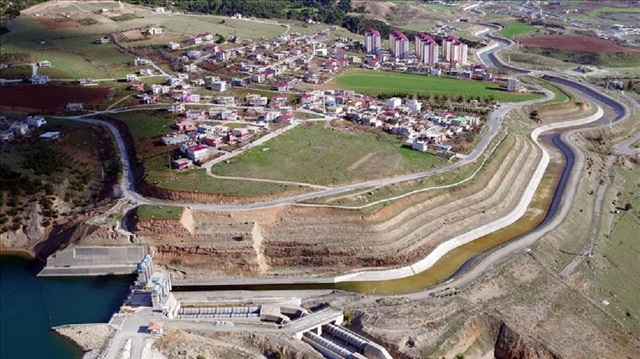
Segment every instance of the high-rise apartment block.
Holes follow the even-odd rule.
[[[415,37],[416,45],[416,55],[420,62],[421,63],[426,64],[430,66],[434,66],[438,62],[439,48],[438,44],[428,35],[424,33],[420,33]]]
[[[381,37],[379,31],[374,29],[370,29],[365,31],[365,49],[368,54],[379,54],[381,47]]]
[[[403,59],[408,57],[409,53],[409,40],[405,34],[397,30],[392,30],[389,35],[389,41],[390,51],[393,56],[397,58]]]
[[[467,56],[468,46],[459,40],[452,36],[448,36],[443,40],[442,47],[442,53],[444,58],[451,63],[456,63],[462,65],[467,65]]]

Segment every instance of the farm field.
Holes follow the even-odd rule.
[[[488,13],[484,16],[484,19],[498,19],[509,18],[513,16],[505,14],[500,14]]]
[[[621,46],[611,41],[588,36],[576,35],[552,35],[548,36],[541,36],[518,38],[517,41],[526,46],[531,46],[571,51],[588,52],[600,53],[605,52],[637,52],[635,49]]]
[[[576,66],[573,64],[564,62],[560,60],[546,56],[527,52],[527,53],[516,51],[512,49],[509,49],[500,53],[498,56],[508,63],[520,67],[532,69],[563,70],[567,70]]]
[[[479,96],[486,98],[491,97],[497,101],[506,102],[517,102],[531,100],[539,97],[540,95],[511,93],[500,89],[499,85],[494,83],[422,75],[386,72],[357,70],[338,76],[334,80],[335,84],[343,88],[366,94],[375,95],[383,93],[392,94],[404,93],[410,95],[416,94],[424,96],[433,95],[445,95],[454,96],[461,95],[473,97]]]
[[[142,221],[147,220],[175,220],[180,218],[183,211],[182,207],[169,206],[149,205],[141,205],[137,207],[137,212],[138,220]]]
[[[546,57],[561,61],[565,63],[570,63],[613,68],[620,67],[625,68],[635,66],[640,62],[640,51],[632,52],[602,52],[598,53],[578,51],[572,51],[552,49],[530,46],[523,46],[521,50],[527,53]]]
[[[149,183],[153,183],[161,188],[174,191],[184,191],[193,193],[216,194],[225,196],[244,197],[252,197],[271,196],[280,193],[298,193],[304,190],[299,187],[273,183],[223,179],[216,178],[208,175],[204,169],[197,169],[181,172],[173,172],[168,169],[166,162],[158,160],[157,163],[149,163],[146,180]]]
[[[132,112],[127,112],[110,114],[109,116],[125,123],[128,128],[130,133],[135,141],[141,141],[151,139],[170,132],[170,127],[176,120],[175,116],[170,115],[165,112],[145,111],[134,111]]]
[[[104,65],[108,65],[116,63],[126,63],[133,60],[135,56],[124,52],[112,43],[104,44],[100,45],[92,43],[96,39],[96,35],[87,35],[83,36],[71,37],[60,39],[52,39],[47,42],[58,48],[70,53],[76,54],[90,60],[93,63],[99,66]]]
[[[502,23],[506,25],[506,29],[502,30],[499,34],[505,37],[510,38],[521,36],[529,33],[534,31],[535,29],[534,27],[527,24],[515,21],[510,21]]]
[[[603,13],[640,13],[640,8],[636,8],[630,7],[626,8],[618,7],[602,7],[594,10],[590,13],[590,16],[596,16]]]
[[[101,87],[95,88],[88,88],[65,86],[59,86],[17,85],[0,87],[0,107],[6,111],[16,111],[21,110],[34,111],[49,111],[62,110],[67,103],[74,102],[80,102],[85,104],[85,109],[91,109],[94,105],[96,106],[106,97],[111,88]]]
[[[298,127],[225,163],[218,164],[211,169],[216,175],[293,181],[325,185],[333,185],[420,171],[442,166],[447,161],[440,157],[415,151],[403,146],[402,141],[394,136],[351,128],[325,128],[322,124],[310,122],[306,125]]]

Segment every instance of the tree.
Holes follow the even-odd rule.
[[[351,10],[351,0],[340,0],[337,7],[341,12],[346,13],[350,12]]]
[[[529,118],[533,120],[536,120],[538,118],[539,114],[540,113],[536,110],[534,110],[530,112],[530,114]]]

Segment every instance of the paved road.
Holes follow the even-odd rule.
[[[115,126],[107,122],[93,119],[85,118],[92,115],[126,112],[138,109],[153,109],[162,108],[161,105],[124,108],[114,110],[95,112],[90,115],[85,115],[65,117],[58,117],[76,121],[105,126],[112,134],[117,144],[121,157],[123,172],[120,184],[126,199],[134,200],[141,204],[166,205],[189,207],[196,210],[221,211],[241,211],[265,208],[290,204],[322,196],[330,196],[352,191],[373,187],[385,186],[401,182],[420,179],[454,170],[473,162],[481,156],[500,129],[502,120],[508,111],[522,106],[546,101],[554,96],[552,92],[544,90],[546,96],[540,99],[517,103],[505,103],[498,109],[492,112],[487,121],[488,131],[478,142],[472,153],[462,160],[444,167],[411,174],[335,187],[323,190],[272,200],[247,204],[222,204],[188,203],[167,201],[144,197],[137,192],[134,185],[135,180],[128,156],[123,138]],[[204,166],[210,173],[210,168],[213,164],[209,163]],[[262,143],[275,135],[261,141]]]
[[[146,328],[151,321],[164,321],[165,317],[159,313],[152,313],[150,308],[145,308],[140,312],[126,317],[115,335],[104,356],[105,359],[119,359],[118,355],[127,341],[131,340],[130,359],[142,359],[142,352],[144,344],[144,340],[151,336],[147,333]]]
[[[463,271],[450,280],[426,290],[404,296],[414,299],[424,298],[450,287],[463,287],[472,283],[487,271],[493,268],[507,257],[517,252],[522,251],[532,245],[539,239],[557,227],[563,222],[574,202],[578,185],[585,161],[583,152],[573,141],[569,140],[570,136],[580,131],[580,129],[572,129],[561,134],[562,151],[565,156],[575,156],[573,168],[569,169],[570,175],[567,185],[555,216],[545,218],[545,223],[540,225],[526,235],[491,252],[478,263],[474,264],[468,271]],[[613,106],[615,115],[611,122],[624,121],[628,116],[628,112],[621,103],[615,101],[591,87],[574,81],[562,80],[562,84],[570,86],[577,90],[584,90],[583,95],[590,97],[603,106]],[[608,124],[595,126],[589,128],[604,128]]]

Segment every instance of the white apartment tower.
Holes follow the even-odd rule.
[[[434,40],[428,35],[424,33],[419,33],[416,37],[416,54],[420,62],[421,63],[426,64],[430,66],[434,66],[438,62],[439,48],[435,40]]]
[[[516,78],[508,78],[507,81],[507,91],[510,92],[518,92],[520,88],[519,80]]]
[[[394,57],[402,59],[407,58],[409,53],[409,40],[405,34],[397,30],[390,31],[389,37],[390,51]]]
[[[442,49],[443,57],[452,64],[456,63],[460,65],[467,65],[468,63],[467,58],[468,46],[459,40],[452,36],[447,36],[443,41],[442,45]]]
[[[381,47],[381,37],[379,31],[374,29],[370,29],[365,31],[365,49],[368,54],[379,54]]]

